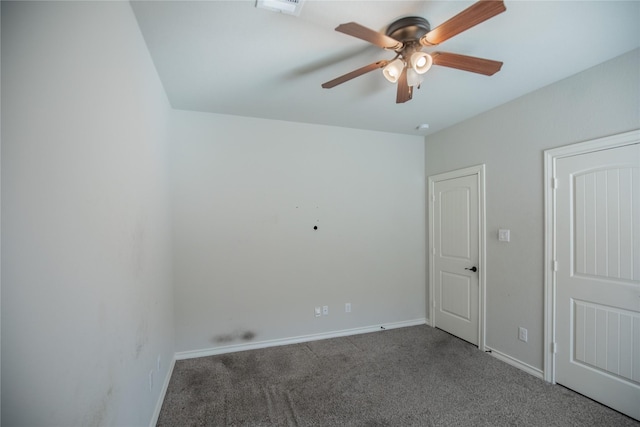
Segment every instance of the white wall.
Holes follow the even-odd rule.
[[[209,349],[425,318],[425,176],[480,163],[487,163],[488,291],[488,345],[535,367],[542,368],[543,265],[542,150],[640,127],[639,51],[625,55],[427,138],[426,150],[420,137],[181,111],[171,111],[127,2],[2,2],[2,74],[2,243],[2,422],[6,425],[147,425],[151,419],[174,352]],[[512,244],[500,244],[494,237],[498,228],[512,229]],[[330,305],[330,316],[313,317],[313,306]],[[529,328],[529,344],[517,341],[517,326]],[[171,155],[173,200],[169,201],[167,175]],[[148,375],[153,369],[156,381],[149,392]],[[173,297],[177,343],[173,344]],[[170,214],[174,213],[173,258]],[[344,302],[352,303],[353,313],[344,313]],[[158,354],[163,362],[159,372],[154,371]]]
[[[544,238],[543,169],[543,150],[640,128],[640,51],[636,50],[544,88],[427,138],[425,151],[427,176],[480,163],[486,163],[487,279],[487,345],[538,369],[543,368],[543,271]],[[511,229],[511,243],[504,243],[496,241],[498,228]],[[528,344],[517,340],[518,326],[528,328]]]
[[[422,137],[183,111],[173,111],[173,174],[174,260],[177,351],[203,350],[425,318],[425,267],[424,142]],[[330,315],[314,318],[314,307],[326,305],[330,308]],[[352,303],[352,314],[345,314],[344,303]]]
[[[174,353],[173,340],[167,135],[169,106],[128,2],[2,2],[2,421],[2,425],[128,425],[149,425]],[[152,369],[156,377],[152,392],[149,388],[148,375]],[[155,371],[158,354],[163,362],[159,372]]]

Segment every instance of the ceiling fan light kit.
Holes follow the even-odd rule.
[[[410,59],[410,64],[412,69],[418,74],[423,74],[427,72],[431,68],[433,61],[432,57],[427,52],[418,51],[411,54]]]
[[[407,71],[407,84],[410,86],[419,88],[420,84],[424,81],[424,76],[415,71],[413,68],[408,68]]]
[[[505,11],[504,0],[480,0],[431,31],[429,21],[421,17],[404,17],[391,23],[384,34],[352,22],[339,25],[335,30],[361,39],[384,49],[396,51],[396,57],[390,61],[379,61],[341,76],[323,84],[322,88],[331,88],[381,67],[384,76],[389,82],[398,84],[396,102],[403,103],[412,99],[413,87],[419,87],[424,78],[423,75],[434,65],[438,65],[490,76],[501,70],[502,62],[445,52],[436,52],[428,53],[421,50],[425,47],[431,47],[439,44],[460,33]]]
[[[405,64],[403,60],[398,58],[386,65],[383,69],[383,75],[389,82],[393,83],[397,82],[401,74],[403,69],[405,68]]]

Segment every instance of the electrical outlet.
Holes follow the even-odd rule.
[[[315,317],[320,317],[321,315],[321,307],[315,307],[314,314],[315,312]]]
[[[520,340],[524,342],[527,342],[528,339],[527,334],[527,329],[523,327],[519,327],[518,334],[519,341]]]
[[[350,313],[351,311],[351,303],[345,303],[345,311],[346,313]]]
[[[322,310],[323,315],[328,315],[329,313],[329,308],[328,306],[324,306],[323,305]]]
[[[152,391],[153,391],[153,377],[154,373],[152,369],[149,373],[149,390]]]

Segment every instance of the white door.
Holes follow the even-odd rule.
[[[557,159],[556,166],[556,236],[557,258],[556,287],[556,382],[581,393],[634,418],[640,419],[640,143]]]
[[[433,259],[434,305],[433,304],[435,326],[478,346],[479,341],[479,226],[478,175],[473,174],[435,182],[433,186],[433,225],[432,230],[434,255]]]

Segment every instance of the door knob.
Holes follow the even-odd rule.
[[[474,266],[470,268],[465,268],[465,270],[469,270],[473,272],[476,272],[477,270],[478,269]]]

